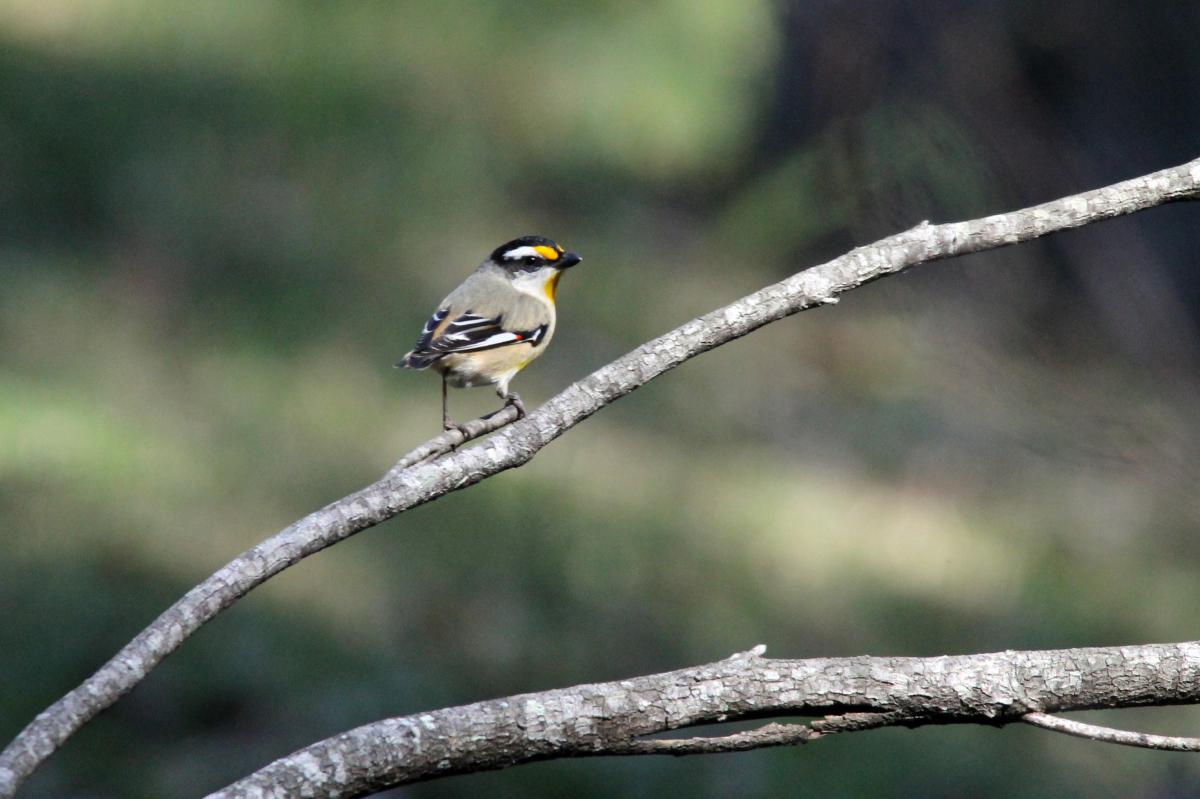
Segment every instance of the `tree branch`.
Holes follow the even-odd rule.
[[[442,776],[496,769],[538,760],[620,754],[687,754],[731,751],[808,742],[827,734],[897,726],[956,723],[1003,724],[1044,718],[1043,712],[1185,703],[1200,700],[1200,642],[1187,643],[916,658],[853,657],[792,660],[739,657],[693,668],[631,679],[521,695],[371,723],[306,747],[211,795],[208,799],[249,799],[253,797],[350,797]],[[642,736],[698,725],[765,717],[838,713],[806,724],[777,724],[720,738],[645,740]]]
[[[640,739],[613,743],[607,747],[605,754],[620,755],[662,754],[678,756],[696,754],[708,754],[746,751],[751,749],[804,744],[830,734],[857,731],[895,725],[904,717],[899,714],[877,713],[849,713],[838,716],[827,716],[808,725],[796,723],[784,724],[772,723],[756,729],[718,737],[694,737],[679,739]]]
[[[481,444],[439,456],[454,434],[443,435],[419,448],[378,481],[307,516],[233,559],[178,600],[87,680],[41,713],[0,754],[0,798],[10,797],[34,769],[81,726],[140,682],[160,661],[200,627],[264,581],[307,556],[400,513],[529,461],[541,448],[601,408],[691,358],[799,311],[835,301],[837,295],[919,263],[1000,247],[1200,194],[1200,158],[1184,165],[1021,210],[970,221],[937,225],[926,223],[804,271],[693,320],[641,346],[565,389],[524,419],[510,425]]]
[[[404,456],[389,470],[386,477],[395,477],[409,467],[432,460],[456,449],[466,443],[495,431],[510,424],[518,418],[518,410],[513,406],[508,405],[487,416],[474,419],[431,439],[412,450]]]

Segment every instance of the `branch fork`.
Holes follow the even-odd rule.
[[[29,775],[79,728],[134,687],[197,629],[269,578],[322,549],[410,509],[530,461],[541,448],[600,409],[691,358],[799,311],[836,302],[838,296],[867,282],[925,262],[1001,247],[1174,201],[1200,198],[1200,164],[1200,160],[1029,208],[968,221],[934,225],[926,223],[801,272],[697,318],[641,346],[572,385],[515,424],[516,408],[506,408],[489,418],[468,422],[464,431],[449,431],[412,450],[377,482],[313,512],[233,559],[179,599],[91,676],[36,717],[0,753],[0,799],[10,799]],[[496,434],[471,448],[460,445],[487,433]]]
[[[1191,751],[1195,742],[1094,728],[1028,709],[1053,707],[1058,711],[1200,702],[1200,642],[1068,650],[1016,651],[924,658],[853,657],[794,660],[736,656],[705,665],[648,676],[526,694],[375,722],[308,746],[211,795],[210,799],[351,795],[458,774],[506,767],[536,760],[613,755],[684,755],[742,751],[766,747],[806,744],[824,736],[898,726],[912,728],[933,724],[966,723],[996,725],[1025,722],[1097,740]],[[808,723],[770,723],[758,728],[718,737],[657,738],[652,736],[717,722],[818,715]],[[420,725],[419,741],[410,731]]]

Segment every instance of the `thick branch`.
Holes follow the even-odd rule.
[[[689,322],[645,344],[572,385],[520,421],[510,425],[481,444],[428,460],[423,459],[440,448],[432,441],[378,481],[311,514],[232,560],[177,601],[87,680],[35,718],[0,754],[0,797],[11,797],[24,779],[72,733],[142,680],[161,660],[201,626],[264,581],[307,556],[404,511],[529,461],[542,447],[601,408],[687,360],[791,314],[835,300],[836,296],[867,282],[920,263],[1004,246],[1176,200],[1200,196],[1200,163],[1200,158],[1184,165],[1026,209],[970,221],[937,225],[926,223],[797,274]]]
[[[1200,642],[1178,644],[1001,653],[929,658],[850,658],[787,660],[740,656],[704,666],[626,680],[528,694],[375,722],[311,745],[214,794],[208,799],[248,799],[252,797],[355,797],[390,787],[449,775],[502,768],[536,760],[618,754],[686,754],[728,751],[807,742],[828,734],[897,725],[912,727],[932,723],[1002,724],[1025,720],[1033,713],[1193,702],[1200,700]],[[644,740],[641,736],[702,724],[775,716],[838,714],[809,724],[775,724],[722,738]]]

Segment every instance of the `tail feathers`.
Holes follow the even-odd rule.
[[[406,368],[418,370],[427,368],[442,357],[442,353],[419,352],[415,350],[409,352],[399,361],[394,366],[398,368]]]

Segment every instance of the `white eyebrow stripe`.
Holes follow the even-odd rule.
[[[505,252],[503,258],[515,260],[528,256],[532,256],[540,258],[544,257],[532,246],[521,246]]]

